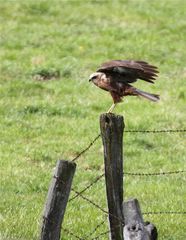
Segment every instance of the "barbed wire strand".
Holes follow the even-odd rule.
[[[159,130],[153,129],[155,130],[124,130],[125,133],[179,133],[186,132],[186,129],[169,129]],[[101,137],[101,136],[100,132],[91,143],[84,149],[79,153],[78,153],[76,157],[74,157],[71,161],[75,162],[79,157],[89,150],[92,145]]]
[[[169,214],[174,215],[179,215],[177,214],[181,215],[185,215],[186,213],[186,211],[180,212],[172,211],[174,212],[163,211],[159,211],[161,212],[144,212],[143,215],[155,215],[166,214],[171,215]],[[96,240],[100,238],[100,237],[109,233],[111,231],[109,230],[108,230],[104,232],[99,234],[99,235],[94,238],[91,238],[91,240]]]
[[[123,132],[128,133],[179,133],[186,132],[186,129],[166,129],[164,130],[126,130]],[[71,161],[75,162],[78,159],[86,152],[90,149],[93,144],[101,137],[101,136],[100,132],[89,145],[74,157]]]
[[[101,179],[104,175],[105,174],[103,174],[99,176],[92,182],[89,185],[79,192],[73,189],[72,190],[77,194],[68,201],[71,201],[80,196],[85,200],[87,201],[108,215],[111,215],[116,218],[123,224],[123,220],[111,214],[105,210],[97,204],[94,203],[94,202],[81,194],[91,187]],[[173,133],[186,132],[186,130],[184,129],[178,129],[174,130],[170,129],[165,129],[167,130],[126,130],[125,133]],[[128,172],[124,173],[126,175],[145,176],[164,175],[177,174],[186,172],[185,170],[181,170],[181,171],[159,172],[161,173],[132,173]],[[100,138],[101,134],[98,134],[92,142],[74,158],[71,160],[74,162],[90,149],[93,144]],[[181,215],[182,214],[186,214],[186,212],[165,212],[159,211],[161,212],[146,212],[142,213],[145,215],[172,214],[177,214]],[[98,228],[102,226],[105,222],[105,220],[100,223],[92,230],[88,236],[89,237],[96,232]],[[82,238],[76,235],[68,230],[63,228],[64,231],[73,236],[77,238],[76,239],[84,240],[87,238]],[[111,231],[107,231],[100,234],[96,237],[91,239],[99,239],[101,235],[102,236],[107,234]]]
[[[91,200],[81,194],[79,194],[81,193],[75,190],[76,189],[71,188],[71,192],[72,191],[80,196],[80,197],[88,202],[94,206],[98,209],[102,211],[102,212],[107,214],[108,215],[112,216],[113,217],[119,221],[120,221],[120,223],[124,224],[123,221],[123,219],[121,219],[118,217],[110,213],[101,207],[97,204],[95,203]],[[65,184],[65,182],[57,176],[55,175],[52,177],[59,180],[57,181],[63,182],[61,183]]]
[[[63,227],[62,228],[64,231],[65,232],[70,235],[76,238],[77,239],[82,240],[86,240],[86,239],[78,236],[72,232],[67,229]]]
[[[76,239],[83,240],[90,239],[90,236],[94,234],[97,230],[100,227],[104,224],[106,219],[104,220],[95,227],[90,233],[91,234],[89,234],[84,237],[80,237],[75,234],[67,229],[62,227],[63,230],[68,234],[76,238]],[[180,212],[173,211],[171,212],[165,211],[162,211],[158,212],[144,212],[141,214],[146,215],[166,215],[164,214],[169,215],[185,215],[186,213],[186,211]],[[91,240],[96,240],[100,238],[100,237],[109,233],[111,231],[109,230],[106,231],[101,233],[95,237],[91,238]]]
[[[129,172],[124,172],[124,175],[133,176],[142,176],[140,177],[147,176],[155,176],[166,175],[179,174],[186,173],[186,170],[180,170],[176,171],[162,172],[147,173],[143,173]],[[104,173],[100,175],[90,183],[83,189],[80,192],[79,190],[79,194],[77,194],[70,199],[69,198],[69,202],[70,202],[75,199],[81,194],[83,193],[90,188],[100,180],[103,179],[101,178],[105,175]]]
[[[125,133],[179,133],[186,132],[186,129],[167,129],[163,130],[124,130]]]
[[[100,180],[105,174],[103,174],[99,176],[88,185],[82,190],[79,192],[79,194],[78,194],[77,194],[70,199],[69,198],[69,202],[70,202],[78,197],[79,195],[80,194],[81,194],[90,188]]]
[[[178,211],[180,212],[174,211],[169,211],[171,212],[167,211],[161,211],[157,212],[143,212],[143,215],[185,215],[186,213],[186,211]]]
[[[101,233],[97,236],[91,239],[92,240],[96,240],[100,238],[100,237],[109,233],[111,233],[111,229],[110,229],[106,231]],[[112,226],[112,229],[115,229],[121,226],[119,225],[115,225],[117,226]],[[124,228],[124,223],[123,226]]]
[[[105,223],[107,219],[106,217],[102,222],[96,225],[96,227],[94,227],[94,229],[88,234],[83,238],[91,239],[90,238],[98,229],[99,228],[104,224],[105,224]]]
[[[111,232],[109,231],[111,230],[107,230],[107,231],[101,233],[97,236],[93,238],[90,239],[92,240],[96,240],[105,235]]]
[[[90,149],[93,144],[98,140],[101,135],[99,135],[101,134],[97,135],[93,141],[83,150],[74,158],[70,161],[74,162],[79,158],[86,152]]]
[[[97,204],[96,204],[91,200],[84,196],[82,196],[82,192],[83,193],[88,189],[98,182],[104,175],[105,174],[101,174],[101,175],[97,177],[94,181],[89,184],[89,185],[79,192],[75,191],[77,190],[71,189],[77,194],[68,201],[71,201],[80,196],[85,200],[87,201],[96,207],[100,209],[100,210],[108,215],[109,215],[109,212],[108,212],[102,208]],[[147,176],[168,175],[173,174],[177,174],[186,172],[186,171],[182,170],[180,171],[174,171],[157,173],[129,173],[131,172],[124,173],[127,175]],[[157,214],[155,215],[162,214],[186,214],[185,212],[170,212],[166,211],[166,212],[161,211],[159,212],[147,212],[143,213],[144,215]],[[98,228],[102,226],[105,222],[105,220],[104,220],[95,227],[90,234],[83,238],[83,239],[88,237],[89,238],[93,233],[97,231]],[[122,220],[120,219],[119,219],[120,221]]]
[[[78,197],[79,195],[82,199],[86,200],[86,201],[94,206],[99,209],[104,213],[109,214],[108,212],[97,204],[95,203],[91,200],[81,194],[72,188],[70,189],[77,194],[78,194]]]
[[[71,190],[80,196],[80,197],[88,202],[94,206],[98,209],[100,210],[104,213],[106,213],[106,214],[111,216],[118,220],[122,225],[123,223],[123,219],[121,219],[118,217],[110,213],[101,207],[97,204],[95,203],[91,200],[81,194],[72,188],[71,189]]]
[[[120,223],[124,224],[123,223],[123,220],[116,216],[115,216],[104,209],[97,204],[95,203],[91,200],[84,196],[80,194],[79,195],[79,196],[88,202],[93,205],[97,208],[101,210],[102,212],[115,218],[120,221]],[[155,214],[186,214],[186,211],[179,211],[181,212],[173,211],[161,211],[157,212],[144,212],[143,214],[149,215],[152,214],[150,215]],[[75,193],[79,193],[73,189],[71,190],[74,191]]]
[[[180,170],[176,171],[162,172],[147,173],[136,173],[128,172],[124,172],[124,175],[140,176],[152,176],[167,175],[178,174],[185,173],[186,171],[186,170]]]

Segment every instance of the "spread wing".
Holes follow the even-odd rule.
[[[116,80],[120,82],[131,83],[137,81],[137,79],[141,79],[148,82],[153,83],[157,76],[158,71],[156,67],[147,63],[147,62],[142,61],[118,60],[114,60],[103,63],[97,71],[98,72],[103,72],[108,75],[115,76],[113,79],[118,79]]]

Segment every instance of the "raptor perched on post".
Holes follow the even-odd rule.
[[[102,64],[95,73],[91,74],[88,81],[91,81],[97,86],[104,90],[109,92],[111,94],[114,103],[108,111],[108,112],[112,112],[112,111],[117,103],[121,102],[123,97],[128,95],[137,96],[141,96],[147,99],[155,102],[159,100],[159,95],[155,94],[148,93],[144,91],[138,89],[130,85],[140,79],[153,84],[156,79],[158,72],[157,67],[151,65],[144,61],[122,60],[112,60]]]

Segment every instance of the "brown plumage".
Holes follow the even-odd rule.
[[[97,86],[106,91],[110,92],[113,99],[114,104],[112,106],[109,110],[110,113],[117,103],[121,102],[123,97],[128,95],[135,96],[141,96],[147,99],[155,102],[159,100],[159,95],[145,92],[134,87],[130,84],[135,82],[139,79],[143,80],[150,83],[154,83],[156,79],[158,72],[157,67],[151,65],[146,62],[142,61],[118,60],[113,60],[104,63],[100,66],[96,72],[90,75],[89,81],[91,81]]]

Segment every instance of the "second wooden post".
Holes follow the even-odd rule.
[[[124,124],[123,117],[109,113],[100,115],[100,125],[102,138],[104,149],[105,178],[106,184],[107,199],[109,215],[110,231],[110,239],[115,240],[123,240],[123,227],[124,223],[122,211],[123,193],[123,136]]]

